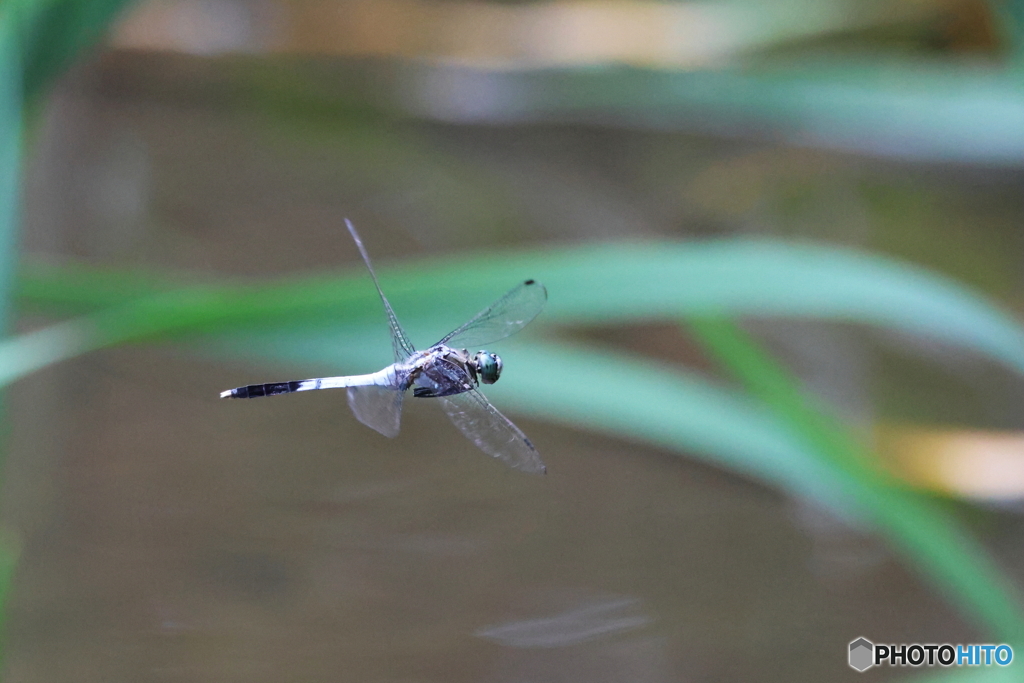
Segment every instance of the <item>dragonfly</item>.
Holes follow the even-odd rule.
[[[359,421],[387,437],[394,437],[399,433],[402,404],[407,391],[411,389],[413,397],[436,399],[456,427],[481,450],[516,469],[530,473],[543,474],[547,469],[533,444],[518,427],[496,409],[479,389],[480,384],[494,384],[501,376],[504,361],[496,354],[483,349],[472,353],[467,348],[477,348],[505,338],[519,331],[537,317],[547,301],[547,292],[543,285],[532,279],[526,279],[468,321],[425,350],[419,351],[412,345],[382,289],[361,238],[349,219],[345,223],[365,263],[384,308],[391,336],[394,363],[375,373],[248,385],[221,392],[220,398],[244,399],[323,389],[346,388],[350,409]]]

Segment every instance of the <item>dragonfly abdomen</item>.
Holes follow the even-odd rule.
[[[303,391],[376,385],[391,388],[402,388],[395,366],[390,366],[376,373],[361,375],[330,377],[251,385],[241,387],[221,392],[220,398],[250,398],[279,395]]]
[[[318,380],[301,380],[284,382],[259,384],[240,387],[221,393],[221,398],[250,398],[279,395],[301,391],[319,389]]]

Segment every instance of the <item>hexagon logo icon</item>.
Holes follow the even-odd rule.
[[[849,644],[849,666],[858,671],[862,672],[873,666],[873,654],[874,644],[863,637],[860,637]]]

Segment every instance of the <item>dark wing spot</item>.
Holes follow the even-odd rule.
[[[535,284],[536,281],[533,279],[529,279],[524,282],[525,285],[531,285]]]

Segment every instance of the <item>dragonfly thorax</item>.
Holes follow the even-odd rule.
[[[481,382],[485,384],[493,384],[499,379],[503,366],[501,358],[496,354],[483,350],[476,353],[470,361],[476,374]]]

